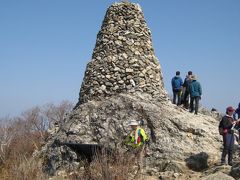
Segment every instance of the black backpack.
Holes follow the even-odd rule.
[[[222,135],[224,134],[223,130],[224,132],[222,121],[224,120],[221,120],[219,124],[218,131],[219,129],[219,134]]]

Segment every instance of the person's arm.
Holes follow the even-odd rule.
[[[183,86],[183,81],[181,77],[180,79],[180,84],[182,88]]]
[[[183,83],[183,87],[186,87],[186,78],[185,78]]]
[[[240,124],[240,119],[236,119],[235,123],[236,121],[236,124]]]
[[[126,145],[129,145],[131,143],[131,139],[132,139],[130,135],[131,134],[128,134],[124,141],[125,146]]]
[[[149,140],[149,139],[144,130],[142,128],[140,131],[142,138],[143,136],[143,141],[144,143]]]
[[[202,94],[202,90],[200,82],[199,84],[199,89],[200,97]]]
[[[188,91],[190,94],[191,96],[192,92],[192,88],[191,81],[188,86]]]
[[[229,126],[228,120],[229,121],[227,117],[225,115],[222,119],[220,124],[219,127],[221,126],[223,129],[223,134],[227,134],[229,131],[229,134],[232,126],[233,125]]]
[[[171,82],[172,88],[173,90],[173,83],[174,79],[172,78]]]

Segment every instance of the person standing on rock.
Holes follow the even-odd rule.
[[[125,140],[125,144],[129,147],[129,149],[137,158],[138,166],[138,170],[142,171],[143,165],[143,158],[145,154],[146,149],[145,144],[149,142],[149,139],[147,135],[144,130],[140,127],[138,122],[135,120],[131,120],[129,124],[130,127],[131,125],[131,131],[128,135]]]
[[[230,106],[226,108],[226,114],[222,119],[219,124],[219,132],[223,137],[223,149],[221,159],[221,164],[224,165],[225,163],[226,155],[228,155],[228,165],[232,166],[233,153],[234,139],[234,133],[233,129],[236,124],[239,124],[239,120],[237,121],[236,122],[233,118],[233,114],[235,110],[234,111],[233,107]]]
[[[176,74],[177,75],[173,77],[171,81],[173,94],[173,104],[176,104],[176,102],[178,106],[179,105],[181,104],[181,98],[182,88],[183,82],[181,77],[180,76],[180,71],[177,71]],[[177,103],[176,101],[177,99]]]
[[[192,71],[188,71],[188,73],[185,79],[184,78],[183,89],[183,93],[184,91],[183,95],[182,102],[185,108],[188,109],[189,107],[189,94],[190,94],[189,90],[189,86],[191,82]]]
[[[190,100],[190,111],[191,113],[195,111],[196,116],[198,114],[199,102],[200,98],[201,100],[202,90],[200,83],[197,80],[196,76],[194,75],[192,75],[191,78],[192,82],[189,84]]]
[[[239,102],[238,107],[235,111],[233,115],[234,119],[240,119],[240,104]],[[238,116],[238,117],[237,118],[237,116]]]
[[[233,116],[234,120],[236,120],[240,119],[240,102],[238,105],[238,108],[234,111]],[[237,130],[238,128],[238,138],[239,136],[238,141],[239,145],[240,143],[240,125],[239,123],[236,127]]]

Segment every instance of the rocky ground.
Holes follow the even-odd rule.
[[[148,151],[148,157],[146,157],[146,163],[145,176],[157,177],[161,179],[212,179],[227,177],[230,173],[235,177],[240,177],[237,157],[235,160],[235,164],[232,168],[229,166],[219,166],[220,157],[221,137],[218,133],[218,126],[219,120],[204,114],[195,115],[182,108],[172,104],[169,100],[161,103],[147,100],[147,95],[137,95],[120,94],[117,96],[107,98],[103,101],[92,101],[82,105],[71,113],[62,124],[57,124],[55,128],[50,131],[50,135],[48,143],[43,149],[44,159],[46,159],[45,167],[50,172],[57,174],[65,169],[70,169],[73,171],[79,167],[78,154],[67,147],[58,145],[54,143],[57,140],[63,142],[94,143],[99,143],[113,149],[119,148],[128,131],[127,124],[129,120],[133,119],[142,120],[142,126],[151,137],[151,142]]]

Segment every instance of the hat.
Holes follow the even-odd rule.
[[[231,112],[235,111],[235,110],[232,106],[228,106],[230,107],[227,107],[226,111]]]
[[[191,75],[191,79],[193,80],[197,80],[197,77],[195,75]]]
[[[129,122],[129,126],[134,125],[139,125],[139,124],[136,120],[132,120]]]

